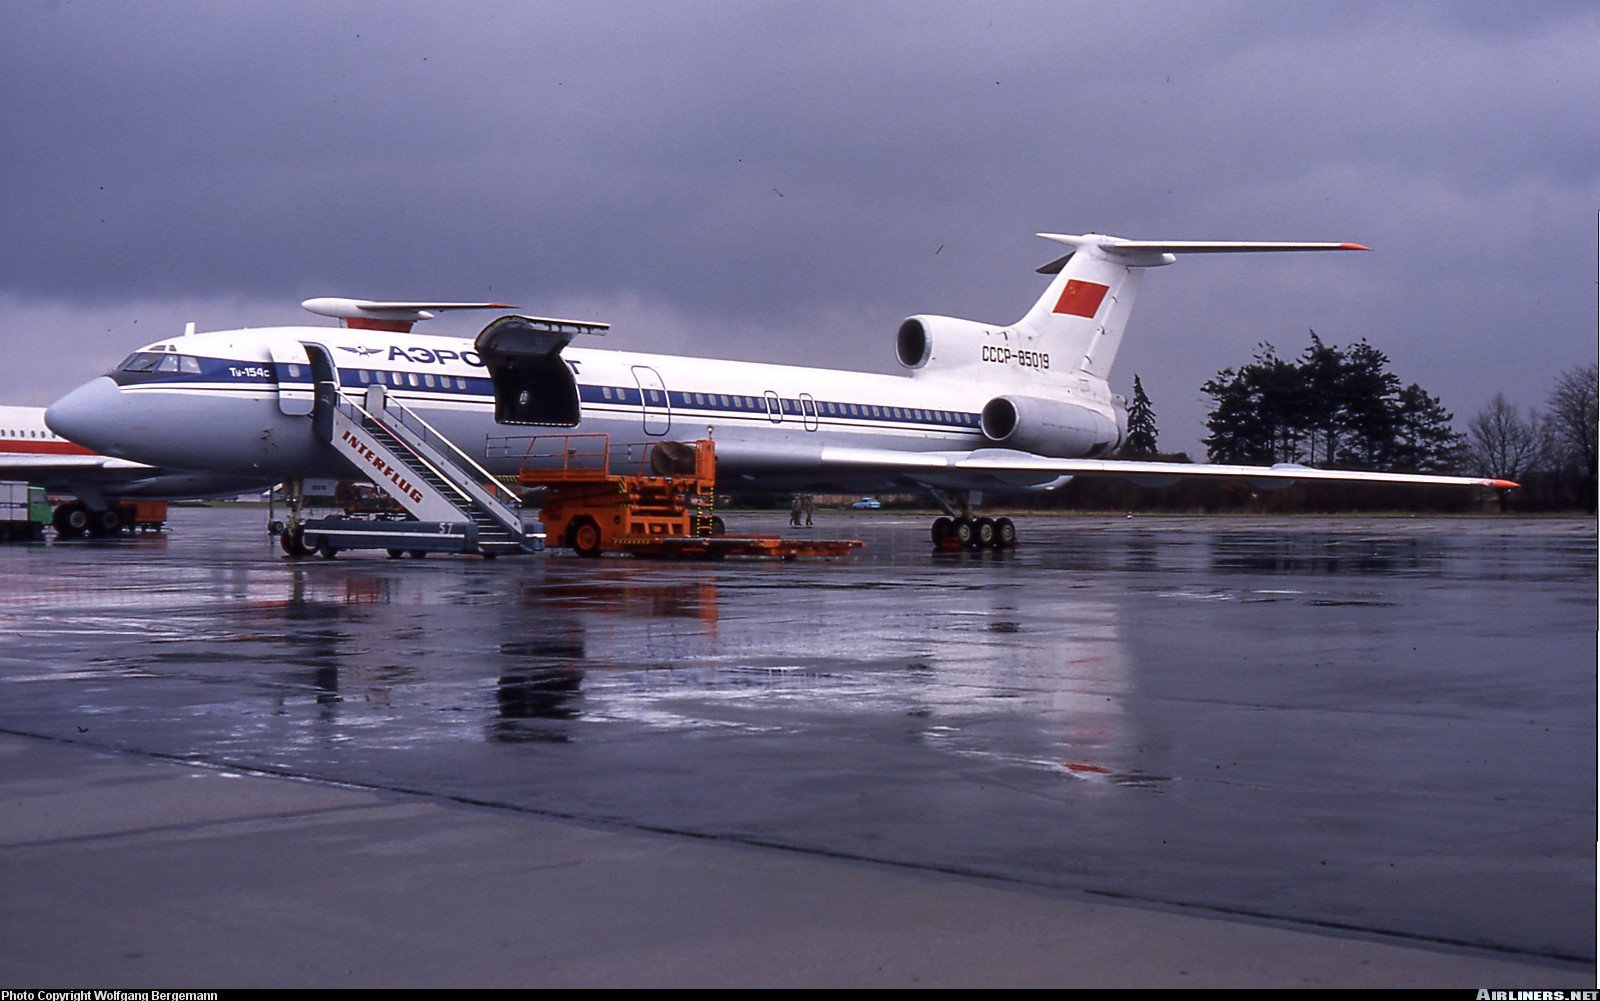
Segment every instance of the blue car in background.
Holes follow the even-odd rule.
[[[881,508],[881,504],[876,498],[864,497],[850,504],[852,509],[863,510],[876,510]]]

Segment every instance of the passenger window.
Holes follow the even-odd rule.
[[[408,373],[407,377],[410,386],[414,388],[418,386],[418,381],[416,373]]]
[[[435,386],[434,377],[430,374],[426,374],[424,377],[424,381],[427,387],[432,388]]]

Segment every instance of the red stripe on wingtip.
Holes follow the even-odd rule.
[[[1516,482],[1502,479],[1492,479],[1486,483],[1496,489],[1510,490],[1519,488],[1520,484]]]
[[[1342,243],[1339,249],[1344,250],[1368,251],[1372,250],[1369,247],[1354,243]]]

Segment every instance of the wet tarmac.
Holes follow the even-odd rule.
[[[286,562],[266,537],[260,509],[174,509],[170,536],[0,547],[0,730],[99,747],[491,805],[566,819],[990,878],[1040,890],[1556,964],[1593,964],[1596,938],[1596,537],[1592,521],[1024,518],[1022,548],[1005,554],[932,555],[923,518],[823,513],[815,535],[866,539],[864,554],[842,562],[671,564],[552,555],[514,560],[388,560],[380,553]],[[780,531],[785,514],[730,516],[730,531]]]

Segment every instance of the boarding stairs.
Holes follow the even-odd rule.
[[[318,402],[332,417],[325,430],[331,444],[351,462],[355,469],[403,507],[415,521],[366,522],[363,527],[350,527],[348,519],[324,519],[321,533],[308,523],[307,541],[323,540],[335,548],[385,548],[419,554],[429,551],[477,552],[489,556],[536,551],[542,547],[542,539],[525,531],[520,499],[419,415],[388,394],[383,386],[373,385],[359,401],[339,391]]]

